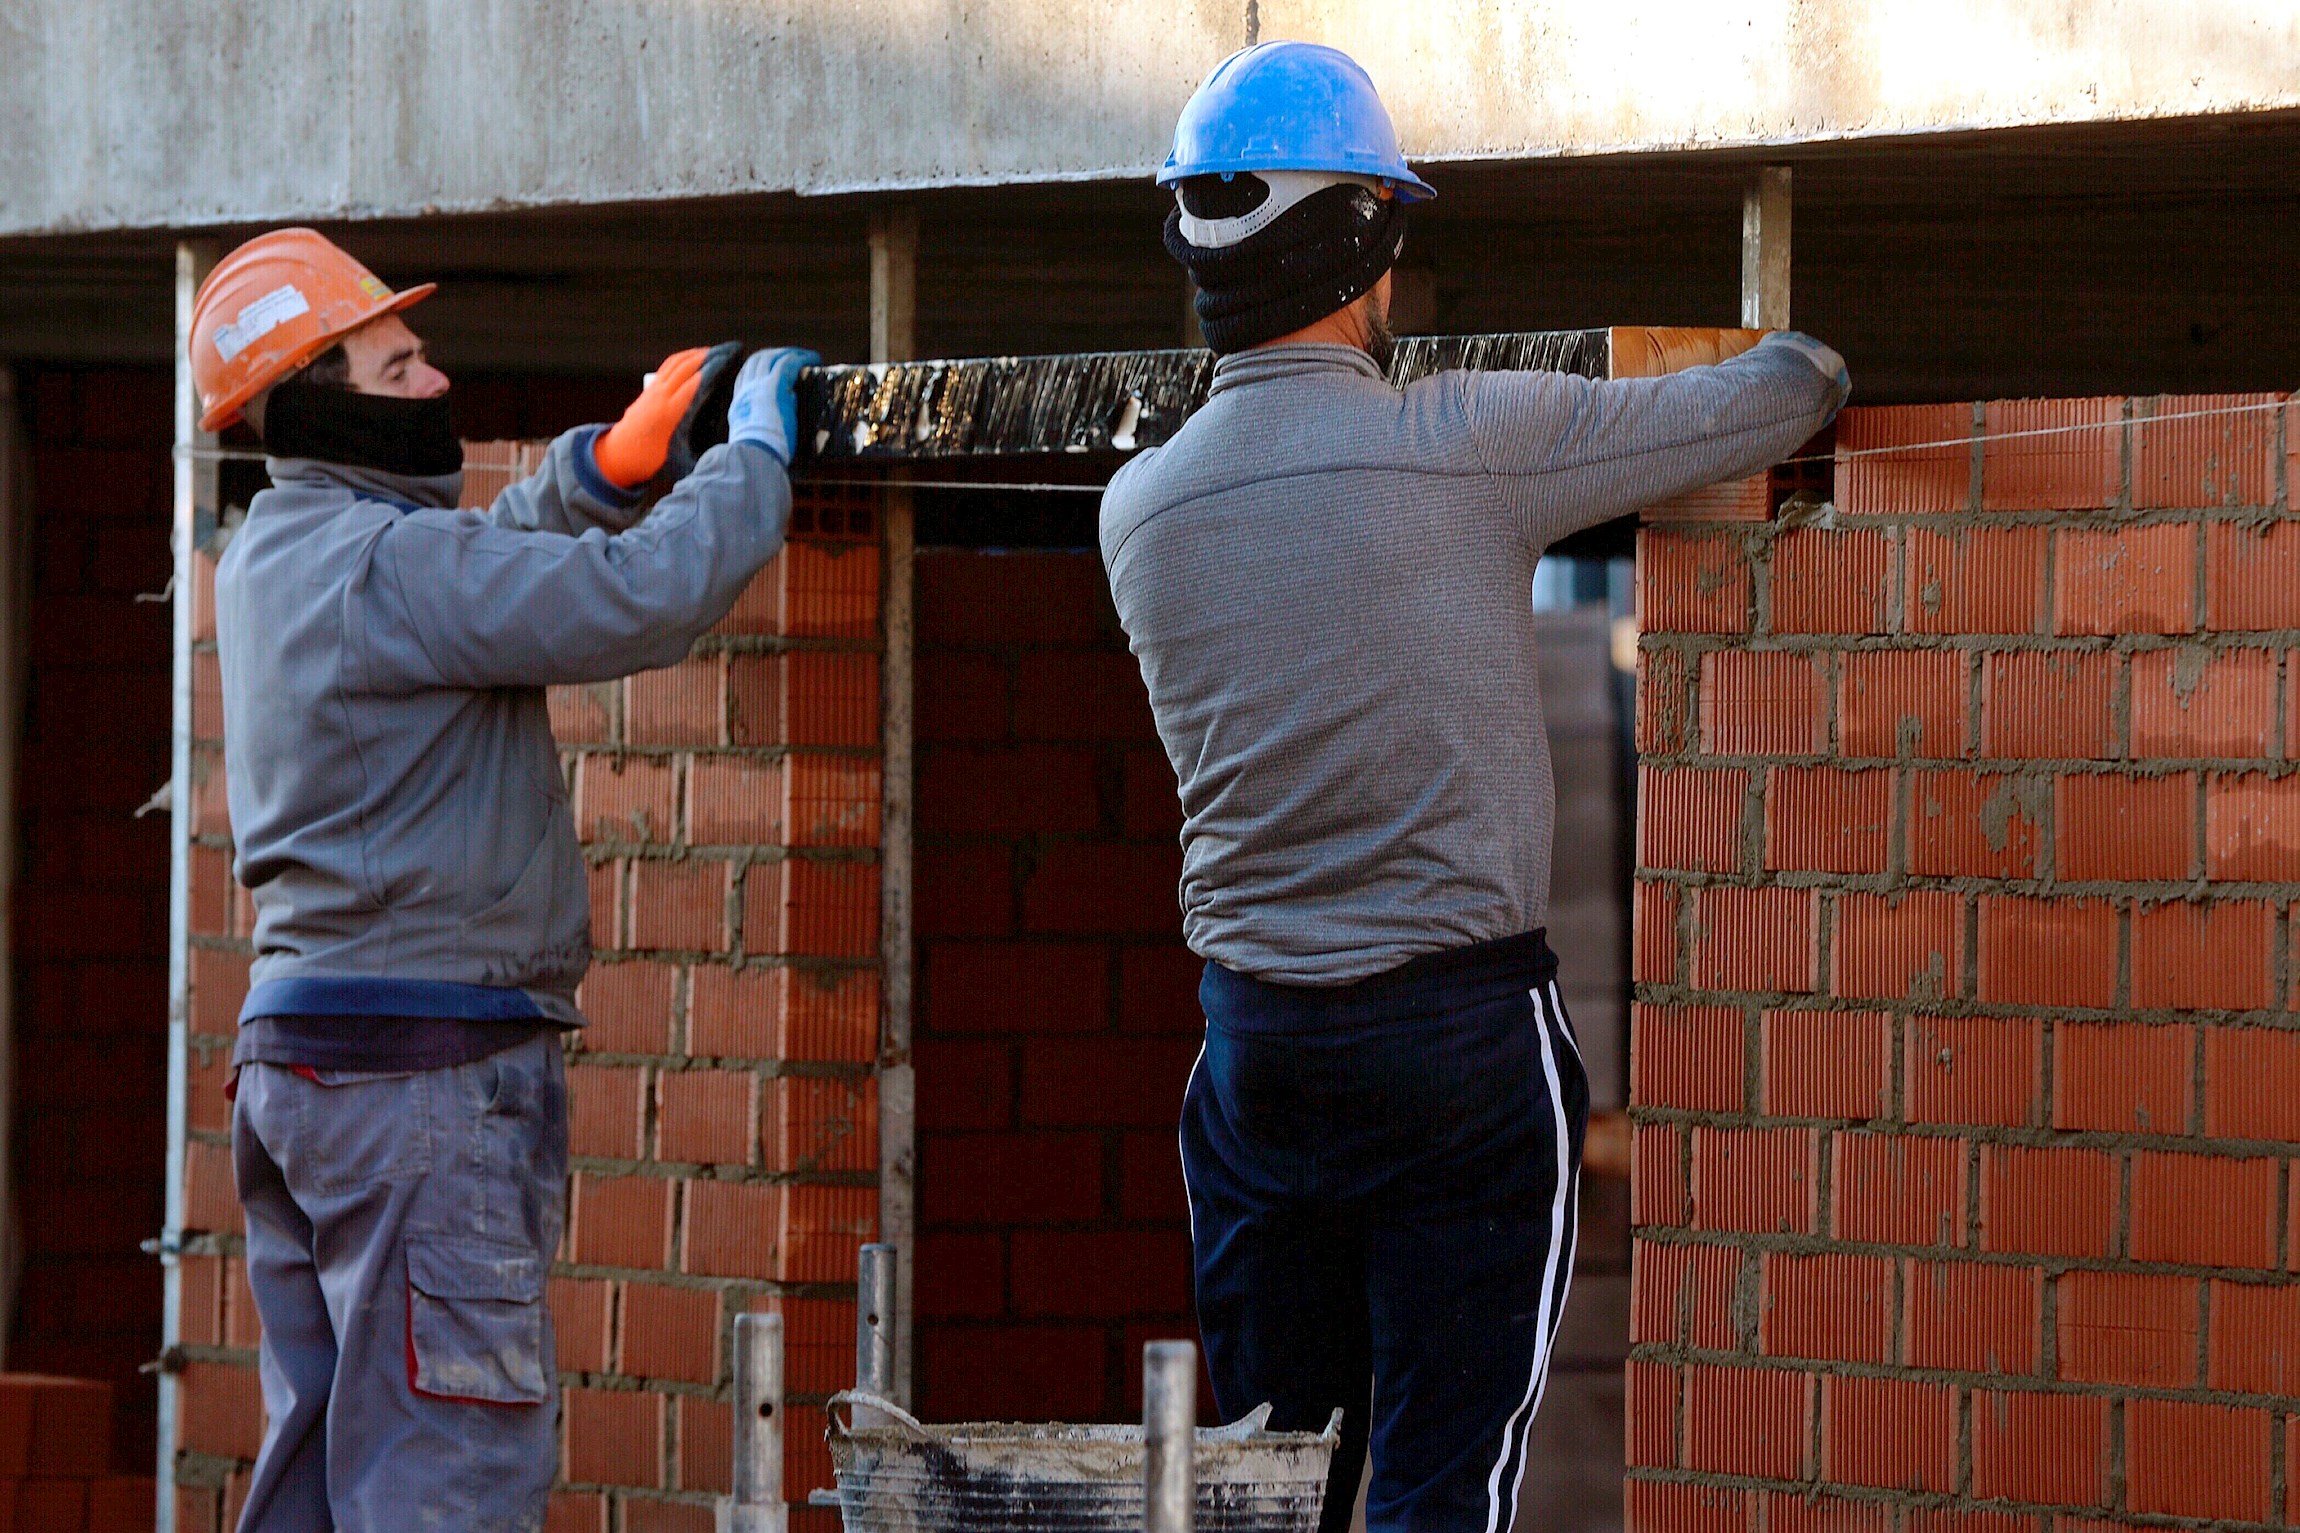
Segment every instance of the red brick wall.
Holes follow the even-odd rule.
[[[169,775],[170,613],[165,603],[136,601],[167,586],[173,384],[167,370],[34,369],[23,373],[33,484],[26,710],[17,770],[19,886],[13,913],[16,1089],[13,1151],[24,1264],[16,1324],[7,1349],[11,1367],[100,1378],[112,1386],[119,1418],[112,1440],[118,1468],[148,1472],[156,1395],[136,1369],[159,1351],[161,1286],[157,1265],[137,1248],[161,1229],[165,1131],[168,817],[133,813]]]
[[[789,1324],[787,1493],[796,1501],[829,1479],[821,1399],[851,1381],[855,1246],[876,1233],[877,1136],[880,547],[873,500],[802,494],[791,546],[756,579],[730,616],[680,665],[610,684],[554,691],[552,709],[590,862],[597,962],[580,998],[592,1025],[570,1052],[573,1168],[568,1235],[550,1288],[565,1392],[563,1490],[554,1500],[552,1528],[648,1530],[709,1529],[711,1496],[728,1488],[731,1317],[747,1307],[779,1306]],[[187,1528],[209,1529],[232,1517],[262,1425],[252,1364],[257,1332],[240,1265],[239,1220],[230,1189],[222,1066],[245,983],[246,903],[229,884],[213,683],[212,602],[202,597],[196,731],[202,743],[194,913],[195,1140],[189,1172],[194,1254],[184,1262],[186,1373],[179,1478]],[[836,1514],[798,1510],[795,1525],[821,1533]]]
[[[1099,559],[1091,553],[989,553],[941,550],[917,559],[917,1096],[919,1120],[918,1402],[929,1418],[1139,1419],[1140,1344],[1153,1336],[1190,1336],[1187,1211],[1174,1135],[1181,1094],[1198,1046],[1197,963],[1180,941],[1175,781],[1155,735],[1143,685],[1111,611]]]
[[[2254,398],[2010,402],[1847,412],[1839,450],[2071,424],[2093,429],[1838,463],[1834,517],[1814,525],[1651,529],[1641,551],[1643,776],[1634,1055],[1636,1243],[1629,1437],[1633,1529],[2091,1530],[2152,1518],[2300,1521],[2300,975],[2293,954],[2300,860],[2300,523],[2290,511],[2300,419],[2270,410],[2199,423],[2147,419]]]

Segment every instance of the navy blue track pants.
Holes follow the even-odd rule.
[[[1588,1102],[1586,1077],[1555,983],[1556,961],[1538,932],[1427,956],[1351,986],[1314,988],[1266,984],[1209,962],[1201,987],[1208,1037],[1185,1096],[1180,1144],[1191,1205],[1198,1317],[1217,1404],[1225,1421],[1270,1401],[1273,1428],[1321,1429],[1337,1407],[1346,1413],[1324,1512],[1325,1533],[1347,1529],[1370,1438],[1369,1529],[1376,1533],[1506,1533],[1514,1516],[1531,1420],[1537,1409],[1573,1266],[1577,1183]]]

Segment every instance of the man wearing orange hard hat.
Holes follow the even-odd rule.
[[[209,431],[245,418],[263,438],[273,487],[256,496],[217,566],[217,615],[235,873],[254,895],[256,957],[234,1051],[233,1162],[246,1218],[246,1270],[262,1325],[261,1379],[268,1421],[240,1529],[540,1528],[557,1461],[557,1374],[544,1283],[563,1225],[568,1126],[561,1034],[583,1023],[572,996],[590,958],[588,885],[546,708],[545,686],[601,681],[680,660],[784,541],[800,350],[724,346],[671,356],[617,424],[562,434],[540,470],[480,510],[459,510],[462,456],[448,416],[449,384],[401,316],[434,288],[393,291],[317,232],[287,228],[249,241],[220,262],[196,298],[189,357]]]

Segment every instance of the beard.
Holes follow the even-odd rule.
[[[1364,316],[1366,331],[1363,347],[1385,376],[1389,373],[1395,357],[1396,339],[1389,326],[1386,312],[1369,307]]]

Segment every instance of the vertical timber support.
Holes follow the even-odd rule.
[[[0,913],[12,910],[16,905],[19,801],[17,772],[26,696],[25,672],[29,632],[29,536],[32,516],[29,454],[18,406],[15,373],[0,364],[0,828]],[[12,1153],[15,1103],[14,1074],[18,1012],[13,984],[13,936],[0,929],[0,1365],[16,1313],[22,1237]]]
[[[1744,193],[1740,324],[1746,329],[1778,329],[1790,326],[1792,174],[1789,166],[1769,165],[1757,169]]]
[[[914,509],[910,490],[891,482],[883,493],[882,660],[882,789],[881,906],[882,1017],[880,1063],[880,1240],[894,1247],[894,1351],[890,1398],[907,1408],[911,1403],[914,1352],[915,1150],[915,1084],[912,1061],[913,922],[912,917],[914,632]],[[916,309],[919,221],[915,207],[896,205],[874,215],[870,235],[871,361],[911,361],[917,354]]]
[[[195,564],[200,527],[218,511],[218,463],[211,455],[216,438],[197,429],[200,405],[188,362],[194,297],[221,253],[215,239],[179,240],[175,254],[174,434],[172,528],[173,645],[171,711],[168,1064],[165,1215],[158,1248],[163,1266],[163,1357],[173,1356],[182,1339],[181,1243],[184,1223],[188,1132],[190,981],[190,852],[193,827],[193,667]],[[174,1486],[179,1414],[178,1374],[163,1368],[158,1377],[156,1533],[175,1533],[177,1501]]]

